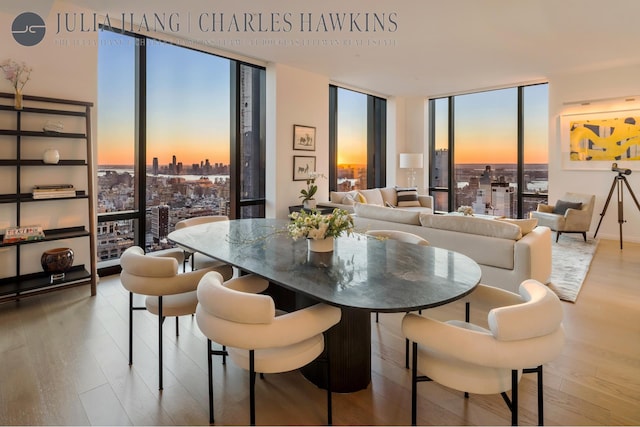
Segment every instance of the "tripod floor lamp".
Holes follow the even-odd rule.
[[[423,169],[423,153],[400,153],[399,158],[399,167],[402,169],[409,169],[408,176],[408,187],[416,187],[416,169]]]

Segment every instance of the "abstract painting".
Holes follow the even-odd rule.
[[[610,168],[612,162],[620,163],[621,167],[624,163],[640,160],[640,111],[627,111],[562,116],[562,131],[564,144],[563,163],[566,169],[605,169]]]

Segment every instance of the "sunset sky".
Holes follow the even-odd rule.
[[[147,163],[151,164],[153,158],[157,156],[161,165],[169,163],[174,155],[186,166],[209,159],[211,163],[229,163],[230,114],[229,63],[226,59],[162,43],[149,43],[147,49]],[[134,159],[135,118],[134,48],[130,37],[102,30],[100,37],[102,42],[99,52],[99,82],[98,165],[130,165]],[[455,97],[455,163],[516,163],[517,133],[517,97],[515,88],[459,96]],[[367,95],[343,89],[338,90],[338,164],[365,164]],[[547,85],[527,87],[525,93],[525,163],[548,163],[547,142],[548,138]],[[436,139],[438,148],[446,148],[446,109],[440,101],[437,108]],[[527,126],[532,121],[545,126]]]

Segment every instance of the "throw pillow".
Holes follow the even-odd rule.
[[[519,226],[521,230],[523,236],[527,234],[533,230],[537,226],[538,222],[538,218],[524,219],[501,218],[497,218],[496,220],[511,223]]]
[[[356,201],[354,197],[356,197],[358,196],[348,193],[342,198],[341,204],[352,206],[354,205]]]
[[[397,201],[397,207],[421,207],[418,197],[417,188],[402,188],[396,187]]]
[[[361,195],[366,199],[366,203],[375,205],[384,206],[384,201],[381,194],[379,189],[375,188],[373,189],[366,189],[358,190]]]
[[[568,201],[558,200],[554,208],[553,213],[561,215],[564,215],[567,209],[571,208],[574,209],[581,209],[583,203],[579,202],[572,202]]]

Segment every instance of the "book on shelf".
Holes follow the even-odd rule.
[[[75,197],[76,193],[75,188],[70,184],[59,184],[57,185],[37,185],[33,187],[32,194],[34,199],[47,199],[56,198]]]
[[[29,225],[31,226],[11,227],[7,228],[4,232],[3,239],[3,243],[13,243],[21,241],[40,240],[44,239],[45,236],[43,231],[42,226],[36,225]]]

